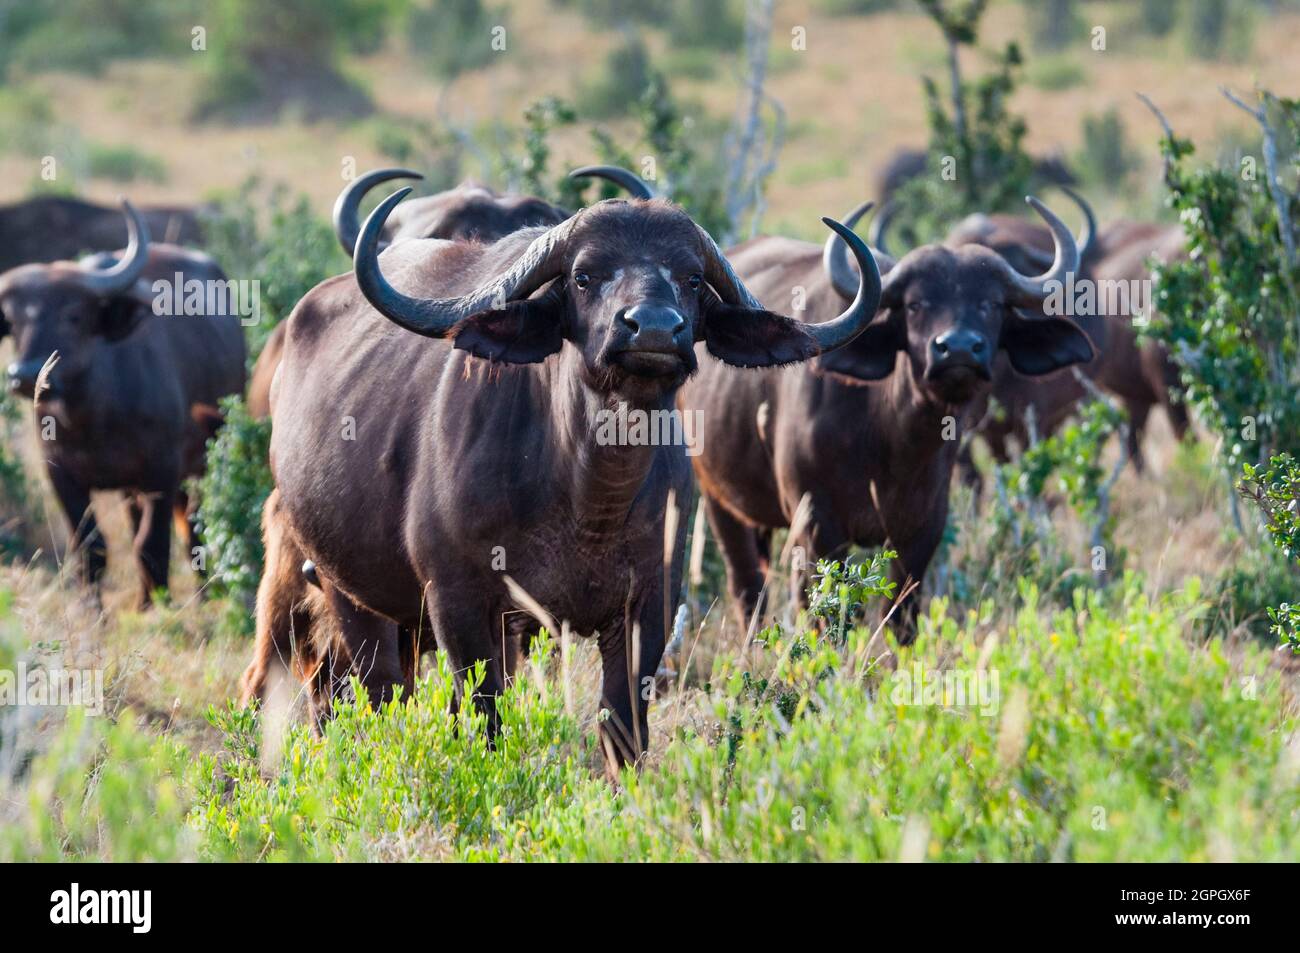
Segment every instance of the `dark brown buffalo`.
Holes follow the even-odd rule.
[[[1179,398],[1178,372],[1167,348],[1159,341],[1138,338],[1132,322],[1138,317],[1136,302],[1130,297],[1126,308],[1122,302],[1106,301],[1103,310],[1108,336],[1107,355],[1090,374],[1098,384],[1119,398],[1126,408],[1130,421],[1129,451],[1136,467],[1143,469],[1142,436],[1151,410],[1158,405],[1164,409],[1176,438],[1182,440],[1191,425],[1186,406]],[[1185,237],[1181,226],[1119,221],[1102,233],[1102,255],[1091,274],[1099,282],[1138,282],[1148,289],[1151,275],[1148,263],[1151,258],[1166,262],[1185,257]]]
[[[28,263],[67,261],[88,252],[122,249],[128,239],[127,229],[118,209],[93,204],[79,199],[57,196],[40,196],[0,208],[0,272]],[[153,236],[164,236],[166,243],[196,245],[200,243],[200,226],[194,209],[179,207],[156,207],[141,210],[140,214]]]
[[[929,171],[930,155],[926,150],[911,148],[898,148],[890,157],[877,174],[874,193],[882,203],[889,202],[904,185]],[[1032,184],[1043,186],[1076,185],[1076,178],[1065,163],[1057,156],[1048,156],[1034,159]]]
[[[1121,400],[1130,420],[1127,452],[1139,471],[1145,467],[1141,439],[1152,407],[1163,406],[1179,440],[1190,426],[1185,407],[1175,399],[1177,374],[1166,348],[1157,342],[1140,340],[1133,326],[1135,300],[1112,294],[1107,285],[1112,282],[1142,282],[1150,277],[1145,261],[1153,254],[1166,260],[1182,250],[1182,232],[1178,227],[1120,220],[1098,234],[1091,211],[1079,196],[1065,189],[1082,209],[1088,222],[1080,237],[1081,267],[1075,282],[1091,282],[1097,291],[1097,306],[1087,313],[1070,315],[1092,339],[1098,355],[1081,370],[1098,385]],[[996,369],[992,394],[1001,409],[999,415],[985,414],[983,405],[971,410],[980,434],[999,463],[1010,459],[1009,440],[1013,438],[1023,447],[1029,439],[1031,422],[1039,438],[1052,434],[1070,415],[1091,390],[1073,374],[1061,374],[1040,382],[1026,381],[1003,364]],[[1051,235],[1045,228],[1025,220],[1003,215],[972,215],[953,229],[946,240],[948,244],[975,243],[994,249],[1020,271],[1043,265],[1051,256]],[[881,215],[873,225],[873,241],[888,255],[886,236],[888,215]]]
[[[842,345],[860,332],[875,311],[879,278],[865,245],[839,224],[867,276],[854,303],[838,318],[813,327],[760,308],[707,235],[682,211],[662,201],[606,201],[580,211],[559,226],[518,231],[491,245],[415,239],[394,244],[376,258],[380,231],[405,189],[381,203],[364,226],[356,249],[356,272],[325,281],[306,296],[288,319],[284,351],[272,390],[272,461],[283,528],[342,600],[398,624],[398,638],[342,625],[346,647],[338,653],[378,699],[407,682],[420,633],[430,633],[460,676],[482,661],[486,676],[475,697],[495,729],[495,699],[510,672],[515,640],[537,624],[518,613],[506,576],[579,634],[597,633],[603,661],[601,737],[610,765],[636,759],[646,748],[648,691],[664,647],[667,610],[679,592],[685,519],[665,542],[667,506],[686,507],[692,486],[685,446],[608,440],[611,411],[672,412],[677,389],[697,369],[695,342],[734,366],[762,367],[799,361]],[[311,621],[271,614],[292,604],[259,595],[258,644],[252,672],[266,671],[290,627]],[[297,631],[299,642],[314,644],[311,632]]]
[[[523,195],[498,193],[485,187],[466,182],[454,189],[406,202],[396,208],[380,240],[381,248],[406,238],[423,238],[491,242],[526,227],[560,224],[572,214],[543,200]],[[335,233],[348,256],[352,256],[360,229],[359,208],[366,193],[381,183],[397,179],[423,179],[421,173],[401,168],[384,168],[359,176],[340,193],[332,213]],[[247,403],[250,413],[259,418],[270,415],[269,388],[283,348],[283,323],[274,329],[255,363]],[[587,166],[570,173],[573,178],[602,178],[616,183],[638,198],[651,198],[649,187],[629,171],[609,166]]]
[[[49,476],[73,530],[72,547],[79,550],[84,577],[97,587],[105,567],[105,548],[89,506],[92,490],[123,490],[129,494],[141,580],[141,603],[147,606],[153,590],[167,586],[172,515],[180,521],[188,514],[181,481],[202,471],[204,442],[217,424],[215,407],[221,397],[241,392],[244,379],[244,341],[239,319],[233,313],[163,316],[153,313],[158,280],[170,288],[179,272],[184,281],[224,282],[225,276],[208,256],[167,245],[150,245],[144,219],[126,204],[130,243],[118,260],[100,255],[86,261],[23,265],[0,275],[0,311],[15,343],[16,360],[8,367],[9,389],[33,399]]]
[[[397,241],[412,238],[432,238],[491,241],[525,227],[560,224],[572,214],[536,197],[501,193],[469,180],[452,189],[412,200],[396,208],[380,239],[380,247],[384,248]],[[333,213],[335,231],[344,250],[351,256],[359,233],[359,208],[365,194],[379,184],[396,179],[423,179],[420,173],[404,169],[378,169],[358,177],[339,194]]]
[[[694,463],[707,513],[726,562],[730,592],[747,623],[758,607],[764,581],[759,543],[767,530],[790,526],[805,495],[810,508],[799,539],[810,565],[820,558],[843,555],[850,545],[888,545],[900,554],[890,569],[895,581],[922,580],[946,524],[951,476],[960,443],[961,420],[970,404],[988,392],[997,353],[1005,353],[1018,373],[1037,377],[1092,358],[1092,346],[1075,324],[1059,318],[1025,318],[1018,309],[1038,310],[1052,282],[1077,269],[1077,247],[1067,227],[1035,200],[1031,200],[1056,236],[1056,254],[1048,273],[1031,279],[1015,271],[996,252],[978,245],[927,245],[906,255],[886,273],[879,316],[855,341],[802,367],[739,376],[710,365],[682,393],[682,406],[707,412],[714,421]],[[823,266],[824,250],[803,242],[767,237],[741,244],[730,256],[741,278],[770,306],[803,289],[813,321],[836,312],[842,300]],[[902,639],[910,638],[919,595],[915,592],[903,603]]]

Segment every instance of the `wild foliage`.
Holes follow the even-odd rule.
[[[1021,209],[1033,175],[1033,161],[1024,149],[1025,121],[1009,112],[1008,102],[1015,89],[1023,62],[1020,47],[1013,42],[993,58],[993,70],[973,80],[963,78],[959,60],[962,49],[975,47],[986,4],[977,0],[957,3],[928,0],[921,5],[943,33],[948,46],[947,89],[929,75],[923,78],[930,141],[927,148],[927,170],[900,189],[896,198],[900,211],[900,235],[910,247],[942,238],[953,224],[972,211],[992,212]]]
[[[1264,672],[1262,652],[1231,663],[1217,641],[1190,652],[1182,633],[1207,610],[1195,587],[1152,602],[1128,579],[1108,595],[1078,593],[1070,609],[1050,611],[1027,586],[1023,608],[1005,628],[981,621],[993,607],[956,619],[936,602],[914,647],[900,652],[896,672],[879,666],[866,629],[850,629],[843,640],[811,630],[770,634],[748,659],[720,658],[692,716],[653,767],[625,774],[621,791],[594,777],[588,735],[567,712],[554,651],[543,644],[500,701],[502,731],[492,749],[473,705],[449,717],[454,681],[445,660],[419,684],[414,700],[374,707],[363,698],[343,702],[319,739],[301,725],[264,737],[258,715],[231,707],[210,713],[226,739],[222,752],[198,754],[143,733],[133,720],[71,719],[59,742],[33,764],[22,812],[0,835],[4,859],[192,859],[835,860],[1293,860],[1300,815],[1295,760],[1286,745],[1296,728],[1277,676]]]

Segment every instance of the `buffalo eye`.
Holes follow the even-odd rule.
[[[688,286],[693,290],[699,290],[702,283],[702,276],[697,273],[689,276],[687,280]]]
[[[909,313],[919,313],[922,307],[923,302],[919,301],[912,301],[907,303],[906,308]]]
[[[580,289],[586,289],[590,283],[590,276],[584,272],[578,272],[573,277],[575,285]]]

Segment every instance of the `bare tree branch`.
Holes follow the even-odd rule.
[[[1167,118],[1148,96],[1143,93],[1139,92],[1135,94],[1139,100],[1143,102],[1159,121],[1163,129],[1165,137],[1172,142],[1174,138],[1174,131]],[[1169,155],[1165,154],[1162,159],[1162,177],[1167,184],[1169,184],[1172,165]]]
[[[1251,116],[1261,127],[1263,135],[1263,147],[1266,181],[1275,206],[1282,240],[1287,252],[1288,264],[1293,268],[1296,264],[1296,249],[1295,236],[1290,217],[1288,198],[1282,188],[1278,173],[1278,154],[1276,132],[1267,117],[1267,93],[1259,93],[1261,101],[1259,108],[1253,108],[1239,98],[1226,86],[1221,86],[1220,91],[1228,100]]]
[[[749,0],[746,17],[745,38],[747,71],[744,80],[746,97],[738,132],[729,137],[731,146],[726,201],[726,209],[734,231],[748,213],[750,234],[756,232],[761,218],[764,182],[773,169],[784,132],[784,112],[764,90],[767,73],[769,47],[775,0]],[[763,123],[763,106],[765,102],[772,104],[777,116],[776,130],[769,141]]]

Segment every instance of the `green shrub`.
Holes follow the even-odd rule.
[[[894,9],[899,6],[899,0],[816,0],[817,8],[826,13],[834,16],[846,16],[867,15]]]
[[[453,716],[452,670],[442,657],[410,700],[373,708],[358,685],[317,739],[302,724],[265,738],[259,715],[232,705],[209,713],[225,739],[221,753],[197,753],[139,732],[129,715],[118,722],[72,718],[55,746],[33,764],[24,788],[4,791],[0,854],[4,859],[219,860],[435,859],[581,861],[790,860],[1107,861],[1296,860],[1300,833],[1300,778],[1288,744],[1298,726],[1264,652],[1247,650],[1231,662],[1218,640],[1188,645],[1208,610],[1194,582],[1183,592],[1152,601],[1132,576],[1107,593],[1077,593],[1067,609],[1049,610],[1030,584],[1020,588],[1021,610],[992,626],[993,604],[955,619],[939,599],[921,619],[917,643],[900,651],[895,672],[878,665],[864,629],[833,635],[772,629],[742,658],[717,660],[708,691],[689,703],[699,708],[650,765],[624,774],[619,790],[594,776],[593,735],[567,713],[552,648],[542,641],[499,702],[502,730],[492,748],[473,705]]]
[[[1177,22],[1179,5],[1168,0],[1140,0],[1138,22],[1143,31],[1152,35],[1163,37],[1170,33]]]
[[[261,531],[262,506],[274,486],[268,463],[271,423],[269,419],[254,420],[248,413],[241,397],[227,397],[220,403],[226,421],[208,446],[207,470],[199,481],[198,529],[207,555],[207,567],[216,592],[235,596],[251,607],[261,575],[265,555]],[[246,618],[244,630],[251,630]]]
[[[1076,61],[1058,55],[1053,57],[1036,60],[1027,72],[1026,78],[1031,85],[1047,91],[1058,91],[1074,87],[1083,83],[1086,77],[1085,69]]]
[[[1076,0],[1022,0],[1024,9],[1035,44],[1049,50],[1060,50],[1083,36],[1083,21]],[[1060,87],[1043,87],[1048,88],[1064,88]]]
[[[985,693],[971,704],[920,703],[899,677],[880,671],[864,652],[867,632],[854,629],[843,644],[814,632],[765,634],[762,671],[734,662],[716,669],[708,708],[715,728],[681,733],[655,767],[625,775],[623,794],[590,777],[582,735],[563,711],[562,692],[518,678],[500,705],[505,728],[494,752],[486,747],[478,714],[446,715],[453,693],[446,663],[419,687],[412,706],[345,703],[321,740],[293,728],[277,768],[267,778],[253,725],[234,714],[237,756],[201,762],[194,817],[204,857],[306,859],[405,856],[475,859],[598,860],[891,860],[905,854],[940,860],[1219,860],[1226,841],[1240,860],[1294,858],[1300,800],[1286,763],[1285,739],[1294,726],[1283,713],[1279,682],[1257,655],[1247,665],[1254,689],[1247,693],[1217,645],[1190,652],[1182,634],[1204,611],[1195,590],[1152,604],[1129,582],[1114,602],[1080,594],[1071,610],[1050,614],[1039,608],[1033,588],[1023,590],[1024,608],[1006,631],[980,638],[977,620],[954,621],[937,604],[922,622],[920,642],[899,658],[900,673],[983,672]]]
[[[207,30],[206,75],[194,110],[198,119],[228,118],[272,121],[291,104],[308,120],[341,115],[354,116],[368,114],[374,108],[367,94],[342,73],[339,63],[346,52],[372,52],[382,40],[392,12],[392,4],[365,0],[280,0],[270,5],[258,0],[222,0],[216,6]]]
[[[1074,164],[1087,182],[1115,191],[1121,190],[1130,176],[1140,164],[1127,141],[1123,122],[1116,108],[1112,107],[1099,115],[1085,115],[1082,121],[1082,134],[1083,144]]]
[[[1248,4],[1231,0],[1187,0],[1185,12],[1185,40],[1187,48],[1194,56],[1204,59],[1216,59],[1226,57],[1239,60],[1249,56],[1252,44],[1252,12]]]
[[[337,241],[330,223],[316,213],[306,195],[292,199],[284,186],[265,188],[253,177],[233,193],[221,197],[202,217],[206,248],[230,278],[258,281],[261,314],[258,323],[247,328],[251,365],[274,326],[286,317],[307,292],[328,277],[348,271],[350,266]]]
[[[1266,605],[1271,624],[1270,633],[1292,649],[1295,653],[1300,654],[1300,606],[1291,601],[1298,598],[1296,565],[1300,563],[1300,463],[1288,453],[1272,457],[1267,466],[1244,465],[1245,477],[1241,486],[1242,493],[1258,507],[1264,521],[1264,527],[1290,571],[1281,573],[1282,599],[1256,597],[1251,606]]]
[[[184,39],[198,8],[193,2],[171,0],[28,0],[7,6],[4,12],[4,29],[0,33],[0,76],[12,70],[66,69],[98,74],[113,59],[189,51]]]
[[[744,31],[743,5],[735,0],[674,0],[668,12],[666,26],[670,45],[677,49],[704,49],[722,52],[738,51],[743,43]]]
[[[576,95],[577,108],[584,116],[596,119],[606,118],[624,113],[635,105],[643,95],[650,81],[652,69],[649,52],[643,40],[637,34],[628,34],[606,57],[599,70],[580,85]]]
[[[92,178],[98,178],[120,183],[129,183],[139,181],[158,183],[164,182],[167,177],[166,164],[160,159],[128,145],[109,146],[90,144],[87,157],[87,175]]]
[[[960,79],[955,91],[927,76],[923,78],[930,138],[927,154],[930,167],[900,188],[895,197],[900,212],[898,232],[901,242],[909,247],[942,239],[953,223],[974,212],[1021,210],[1033,173],[1033,162],[1022,146],[1027,129],[1023,120],[1007,111],[1007,103],[1014,92],[1023,63],[1019,47],[1012,42],[994,61],[994,69],[975,80]],[[924,0],[923,7],[943,33],[953,56],[962,46],[974,46],[985,3],[974,0],[951,10],[937,0]]]
[[[1292,250],[1300,241],[1296,212],[1300,207],[1294,169],[1300,123],[1300,104],[1263,93],[1260,98],[1279,134],[1279,194],[1290,221],[1285,229],[1262,162],[1255,175],[1245,176],[1243,167],[1186,167],[1194,147],[1176,136],[1162,139],[1170,206],[1176,211],[1187,237],[1187,256],[1153,268],[1155,310],[1146,332],[1166,344],[1180,368],[1183,397],[1211,431],[1224,438],[1223,461],[1230,473],[1238,472],[1243,462],[1260,463],[1274,453],[1300,447],[1300,389],[1296,370],[1300,352],[1300,328],[1294,318],[1300,311],[1300,263]]]
[[[452,79],[461,73],[486,65],[496,53],[491,46],[493,27],[507,25],[504,9],[488,8],[479,0],[423,0],[412,5],[407,15],[406,32],[411,51],[423,61],[434,75],[441,79]],[[510,53],[519,53],[515,45],[519,33],[515,32],[508,37]]]

